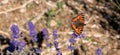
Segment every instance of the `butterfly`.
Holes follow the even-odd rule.
[[[71,26],[75,33],[79,35],[82,33],[85,23],[84,16],[82,13],[72,19],[72,21]]]

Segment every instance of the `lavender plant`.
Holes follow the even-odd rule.
[[[57,43],[58,36],[56,28],[55,30],[54,28],[53,32],[54,44],[55,49],[56,47],[57,55],[62,55],[62,53],[58,47],[58,41]]]
[[[17,25],[13,24],[10,29],[11,29],[12,35],[12,40],[10,40],[10,43],[8,49],[9,52],[14,52],[15,50],[19,45],[19,41],[17,40],[19,37],[19,29]]]
[[[72,51],[75,50],[74,43],[75,43],[77,38],[84,38],[85,36],[86,35],[82,33],[81,35],[78,35],[74,32],[73,32],[70,39],[69,38],[70,46],[69,44],[68,48],[71,52],[71,54],[73,54]]]

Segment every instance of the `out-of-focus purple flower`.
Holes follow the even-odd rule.
[[[36,35],[33,37],[32,38],[33,42],[37,41],[37,37],[35,37]]]
[[[25,48],[19,47],[18,50],[20,52]]]
[[[80,36],[78,35],[77,35],[74,31],[72,34],[72,37],[77,38]]]
[[[40,48],[36,48],[36,53],[41,53],[42,51],[42,49]]]
[[[7,50],[10,52],[14,52],[15,48],[15,45],[11,43],[10,44]]]
[[[33,41],[37,41],[37,33],[36,33],[34,24],[32,22],[28,22],[28,28],[30,31],[30,36],[31,36]]]
[[[27,44],[23,41],[20,42],[21,47],[25,47],[26,45]]]
[[[19,29],[17,25],[13,24],[11,27],[12,34],[12,38],[19,38]]]
[[[86,37],[85,33],[83,33],[78,37],[81,38],[85,38]]]
[[[13,39],[9,42],[12,44],[16,47],[18,47],[20,42],[16,39]]]
[[[102,51],[99,47],[96,51],[96,55],[102,55]]]
[[[56,40],[58,37],[57,30],[55,28],[53,31],[54,40]]]
[[[44,37],[47,41],[49,37],[47,28],[43,28],[42,33],[43,31]]]
[[[69,46],[68,47],[69,50],[74,50],[75,48],[75,47],[71,45]]]
[[[53,44],[49,43],[48,42],[47,47],[51,47],[52,45]]]
[[[62,55],[62,53],[59,49],[57,52],[57,55]]]
[[[33,23],[32,22],[28,22],[28,29],[30,30],[30,34],[36,34],[35,29],[35,27]]]
[[[24,48],[26,45],[26,43],[22,41],[21,40],[18,50],[20,53]]]
[[[72,43],[76,42],[75,38],[72,38],[72,36],[69,40],[70,43]]]
[[[57,50],[58,46],[58,42],[56,41],[54,41],[54,46]]]

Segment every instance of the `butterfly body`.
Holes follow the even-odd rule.
[[[83,23],[85,22],[84,19],[84,15],[83,14],[79,14],[78,16],[72,19],[72,23],[71,26],[75,33],[79,35],[82,33],[83,29],[85,24]]]

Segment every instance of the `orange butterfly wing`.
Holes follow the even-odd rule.
[[[77,17],[73,18],[72,23],[71,25],[73,30],[74,30],[76,34],[80,35],[82,33],[84,25],[84,18],[83,14],[78,15]]]

